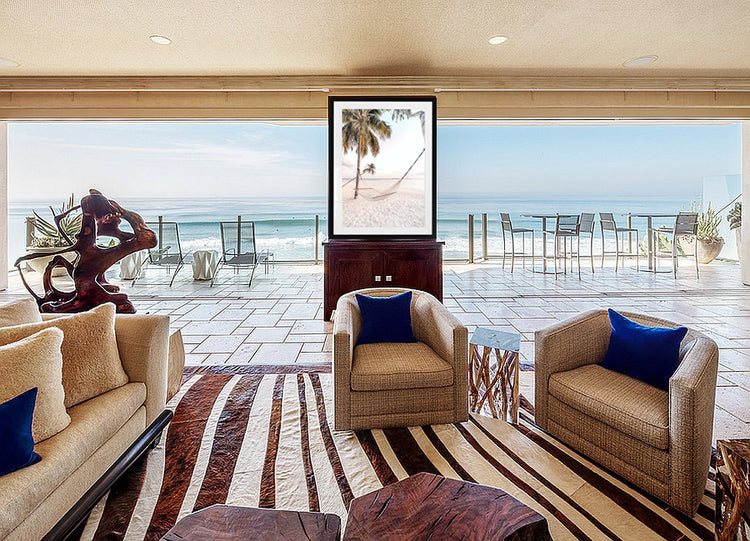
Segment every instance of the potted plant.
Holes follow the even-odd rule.
[[[727,219],[730,229],[735,231],[738,260],[741,258],[741,232],[742,210],[742,202],[736,202],[733,208],[728,212]]]
[[[719,255],[724,245],[724,240],[719,233],[719,226],[721,222],[721,218],[717,211],[713,210],[709,202],[708,209],[700,213],[698,219],[697,242],[697,252],[698,262],[702,264],[710,263]]]
[[[49,222],[43,218],[35,211],[31,222],[33,226],[31,241],[27,247],[27,253],[51,253],[72,245],[75,236],[80,232],[82,220],[80,212],[70,212],[63,217],[56,227],[54,217],[70,210],[75,206],[75,198],[72,194],[70,199],[62,204],[58,212],[51,206],[49,207],[53,217],[53,221]],[[53,256],[45,257],[40,257],[26,262],[34,270],[42,274]],[[66,271],[62,268],[57,268],[53,271],[52,276],[66,276]],[[76,254],[72,252],[61,255],[72,262]]]

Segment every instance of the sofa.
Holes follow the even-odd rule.
[[[333,334],[334,417],[336,430],[351,430],[460,422],[468,419],[468,330],[435,297],[423,291],[394,288],[369,288],[342,295],[338,300],[335,312]],[[398,343],[386,342],[357,345],[362,325],[362,320],[355,294],[388,297],[412,290],[411,323],[416,343]]]
[[[535,420],[540,427],[585,455],[684,513],[693,515],[703,496],[711,458],[713,421],[718,362],[718,345],[707,336],[689,328],[680,344],[678,368],[668,381],[668,390],[663,390],[621,373],[609,370],[599,365],[608,350],[611,328],[607,310],[593,310],[535,333]],[[627,318],[646,326],[676,328],[676,323],[637,314],[623,313]]]
[[[82,522],[95,504],[130,465],[158,440],[158,436],[171,417],[171,412],[165,412],[169,326],[169,317],[160,315],[118,315],[114,316],[116,347],[127,379],[125,383],[66,409],[71,423],[54,436],[35,444],[34,450],[43,458],[40,462],[0,477],[0,539],[26,541],[45,538],[55,539],[63,537]],[[69,385],[65,389],[66,394],[77,391]],[[56,317],[44,315],[45,321]]]

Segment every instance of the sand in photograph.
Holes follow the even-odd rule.
[[[360,179],[359,196],[354,200],[354,182],[349,182],[343,186],[342,222],[344,227],[366,228],[373,227],[389,227],[408,228],[425,227],[424,179],[420,174],[420,178],[406,179],[394,187],[394,181],[374,181],[370,179]],[[396,192],[387,196],[383,195],[392,192]]]

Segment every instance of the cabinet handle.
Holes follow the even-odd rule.
[[[385,280],[387,282],[391,282],[393,279],[392,275],[386,275]]]
[[[377,275],[374,277],[374,281],[377,282],[381,282],[382,277],[380,275]]]

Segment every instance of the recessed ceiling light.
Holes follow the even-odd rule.
[[[11,60],[0,58],[0,66],[5,67],[18,67],[19,65],[18,63]]]
[[[169,38],[159,35],[151,35],[150,38],[152,42],[163,45],[167,45],[171,44],[171,40]]]
[[[505,36],[500,35],[489,38],[488,42],[493,45],[497,45],[506,42],[508,38]]]
[[[659,57],[655,55],[649,55],[628,60],[623,63],[623,66],[628,68],[645,66],[654,63]]]

